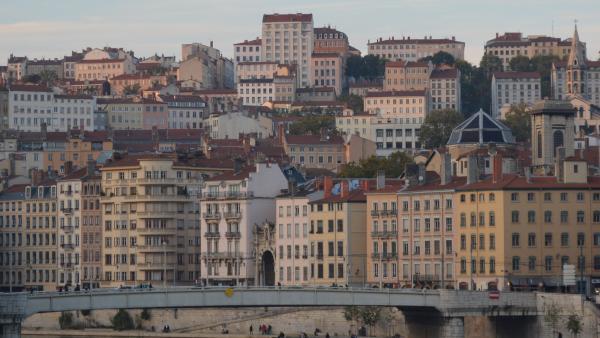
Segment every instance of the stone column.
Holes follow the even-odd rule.
[[[12,323],[6,323],[0,324],[0,331],[1,337],[6,338],[20,338],[21,336],[21,325],[20,321],[16,320]]]
[[[440,334],[440,338],[465,338],[464,321],[464,317],[449,317],[442,320]]]

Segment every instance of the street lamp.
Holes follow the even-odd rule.
[[[162,243],[161,243],[163,247],[163,288],[167,289],[166,288],[167,272],[167,255],[166,253],[167,241],[163,239]]]

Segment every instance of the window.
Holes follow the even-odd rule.
[[[547,223],[552,223],[552,211],[548,210],[547,209],[544,213],[544,222]]]
[[[585,244],[585,233],[581,232],[580,231],[577,235],[577,245],[578,247],[586,245]]]
[[[519,194],[517,193],[511,193],[511,201],[516,202],[519,200]]]
[[[513,233],[512,236],[512,246],[515,247],[519,247],[520,245],[520,237],[519,233]]]
[[[514,256],[512,259],[512,270],[515,271],[520,271],[520,257],[518,256]]]
[[[528,246],[531,247],[535,247],[536,245],[536,234],[534,233],[529,233],[528,236]]]
[[[577,211],[576,217],[577,223],[584,223],[585,218],[585,214],[584,211],[579,210],[581,211]]]
[[[552,246],[552,233],[545,233],[544,238],[544,244],[547,248],[548,247]]]
[[[564,210],[562,211],[561,211],[560,215],[561,223],[564,224],[568,222],[568,211]]]
[[[569,234],[567,232],[563,232],[561,235],[561,246],[565,247],[569,245]]]
[[[535,223],[535,211],[531,210],[529,211],[528,212],[528,223]]]
[[[528,260],[528,267],[529,271],[535,271],[536,267],[536,257],[534,256],[530,256]]]
[[[512,223],[519,223],[519,211],[513,210],[511,213],[511,217]]]

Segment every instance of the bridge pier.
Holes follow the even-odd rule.
[[[403,310],[406,325],[411,338],[438,338],[465,338],[465,332],[464,317],[459,316],[455,317],[449,317],[445,316],[433,309],[429,311],[421,311]]]
[[[20,320],[12,323],[1,323],[0,326],[0,337],[7,338],[20,338],[21,336],[21,324]]]

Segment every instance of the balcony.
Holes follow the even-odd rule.
[[[214,200],[235,199],[245,199],[254,197],[253,192],[206,192],[202,194],[202,199],[205,200]]]
[[[68,233],[72,233],[74,229],[74,227],[72,226],[62,226],[60,227],[63,232]]]
[[[73,208],[62,208],[59,210],[65,214],[72,214],[73,212]]]
[[[237,238],[237,239],[241,238],[241,233],[239,231],[231,232],[229,231],[225,233],[225,237],[228,238]]]
[[[142,212],[137,212],[138,217],[143,218],[175,218],[176,213],[172,211],[140,211]]]
[[[372,232],[371,233],[371,237],[374,238],[380,238],[384,239],[389,238],[393,238],[397,237],[398,233],[397,231],[374,231]]]
[[[63,262],[64,263],[60,263],[60,265],[62,268],[69,269],[73,267],[73,264],[68,262],[67,263]]]
[[[71,190],[65,190],[67,191],[62,191],[61,193],[67,196],[71,196],[73,195],[73,191]]]
[[[137,250],[141,252],[157,252],[170,251],[174,251],[177,247],[177,245],[172,244],[168,244],[166,245],[139,245],[137,246]]]
[[[225,212],[224,215],[225,218],[228,219],[240,219],[241,217],[241,213],[239,212]]]
[[[65,249],[66,250],[73,250],[74,248],[74,244],[70,243],[66,244],[61,244],[61,248]]]
[[[379,217],[379,211],[377,210],[372,210],[371,212],[371,216],[375,218]]]
[[[319,260],[323,260],[324,255],[322,254],[324,253],[317,253],[316,255],[316,259]]]
[[[177,229],[173,227],[157,228],[149,228],[139,227],[136,229],[138,233],[145,234],[169,234],[174,233],[178,230]]]
[[[439,281],[441,280],[439,275],[423,274],[414,274],[413,277],[413,281],[423,281],[427,282],[434,281]]]
[[[218,231],[216,232],[212,232],[209,231],[205,232],[204,236],[207,238],[218,238],[220,237],[220,233]]]
[[[203,213],[203,218],[209,220],[217,220],[221,219],[221,214],[217,212],[213,212],[209,213]]]
[[[243,258],[241,253],[239,252],[203,252],[201,256],[205,259],[239,259]]]
[[[142,263],[137,263],[137,266],[141,268],[142,269],[154,269],[152,270],[158,269],[162,269],[166,268],[168,269],[172,269],[175,264],[174,262],[167,262],[166,264],[162,262],[144,262]]]

